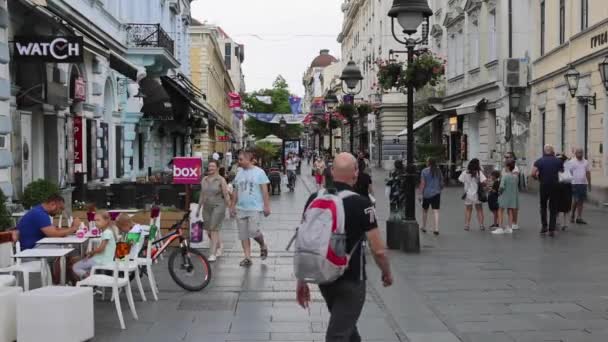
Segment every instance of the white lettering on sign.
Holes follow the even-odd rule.
[[[40,41],[41,42],[31,41],[16,41],[15,46],[19,56],[28,57],[50,57],[56,60],[61,61],[75,57],[80,57],[82,52],[81,43],[77,41],[68,41],[68,39],[62,37],[58,37],[46,42]]]
[[[173,166],[173,176],[176,177],[198,177],[197,168],[179,168],[175,166]]]

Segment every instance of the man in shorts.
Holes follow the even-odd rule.
[[[261,252],[261,259],[264,260],[268,257],[268,249],[260,228],[262,216],[267,217],[271,214],[268,186],[270,182],[265,172],[261,169],[253,164],[254,158],[253,153],[249,151],[242,151],[239,155],[238,161],[241,168],[237,174],[233,182],[234,188],[230,209],[231,217],[237,217],[238,235],[243,247],[245,258],[241,261],[240,266],[247,267],[252,266],[251,253],[251,243],[250,239],[254,239],[260,246]]]
[[[569,170],[572,176],[572,188],[573,202],[571,214],[571,222],[584,225],[588,223],[582,219],[583,205],[587,198],[587,193],[591,186],[591,171],[589,163],[584,157],[584,150],[578,147],[575,151],[575,157],[565,163],[565,168]]]

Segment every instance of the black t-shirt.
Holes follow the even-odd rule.
[[[563,167],[562,161],[554,156],[550,155],[546,155],[534,162],[534,166],[539,170],[539,180],[542,185],[553,185],[559,183],[559,173]]]
[[[363,252],[363,243],[366,238],[366,233],[377,228],[377,222],[374,209],[369,199],[359,195],[355,195],[344,199],[345,221],[345,229],[347,237],[347,251],[351,251],[358,244],[357,248],[352,253],[348,268],[340,279],[357,280],[366,280],[365,263],[365,256]],[[343,183],[335,182],[334,184],[338,191],[348,190],[353,191],[351,187]],[[316,198],[317,193],[310,196],[306,204],[305,209]]]
[[[354,191],[366,198],[370,197],[369,196],[369,185],[372,184],[372,180],[370,176],[364,172],[360,171],[357,181],[355,185]]]

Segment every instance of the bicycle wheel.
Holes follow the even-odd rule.
[[[189,291],[199,291],[203,289],[208,285],[211,278],[211,268],[208,260],[202,253],[195,249],[189,249],[185,247],[173,251],[170,256],[168,262],[169,273],[175,282],[181,287]]]

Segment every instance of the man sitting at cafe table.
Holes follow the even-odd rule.
[[[66,229],[54,226],[51,218],[62,213],[65,206],[65,201],[63,197],[58,194],[53,194],[42,203],[33,207],[22,217],[17,225],[17,229],[19,232],[19,239],[22,250],[30,249],[35,247],[38,241],[46,237],[65,237],[74,234],[80,226],[81,222],[78,218],[75,218],[71,226]]]

